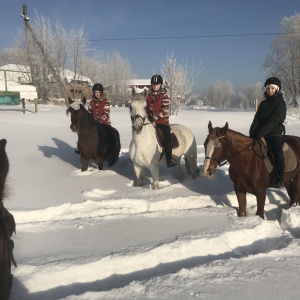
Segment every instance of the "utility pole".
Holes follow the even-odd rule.
[[[36,44],[39,48],[43,56],[48,67],[56,80],[59,84],[62,93],[63,93],[65,99],[65,103],[68,107],[68,94],[62,81],[59,75],[54,68],[49,59],[41,43],[38,39],[35,33],[29,23],[29,18],[27,15],[27,8],[26,4],[23,4],[23,14],[21,14],[21,15],[24,20],[26,30],[26,34],[29,31],[32,37]]]
[[[31,78],[31,82],[35,84],[36,83],[34,79],[34,73],[32,61],[33,61],[32,56],[31,43],[29,33],[27,29],[26,22],[30,20],[29,19],[27,15],[27,7],[25,3],[24,2],[23,7],[22,5],[23,10],[21,15],[25,22],[25,28],[27,44],[27,48],[28,56],[30,71]]]

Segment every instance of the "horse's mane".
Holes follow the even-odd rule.
[[[254,146],[258,145],[258,142],[247,136],[241,133],[231,129],[228,129],[227,131],[227,135],[229,139],[233,137],[234,137],[235,142],[237,143],[239,147],[243,147],[247,146],[248,148],[248,149],[252,151],[252,147],[248,147],[249,146],[253,144]]]

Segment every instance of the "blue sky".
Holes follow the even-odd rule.
[[[248,87],[259,81],[263,82],[268,74],[261,68],[266,54],[270,53],[270,44],[275,35],[261,35],[263,34],[280,32],[280,23],[283,17],[290,16],[300,12],[300,0],[184,0],[64,0],[29,0],[25,1],[13,0],[1,0],[0,37],[0,49],[13,46],[15,37],[18,29],[25,28],[21,16],[23,2],[27,4],[29,17],[33,18],[36,11],[54,22],[58,20],[67,28],[78,27],[84,27],[91,42],[90,47],[109,52],[116,51],[123,57],[128,59],[132,67],[132,71],[141,79],[150,78],[153,73],[160,73],[162,63],[168,53],[173,52],[178,61],[187,60],[203,67],[203,71],[197,81],[197,86],[201,89],[205,89],[217,81],[231,81],[236,89]],[[166,37],[189,37],[191,36],[213,36],[210,37],[152,39]],[[221,36],[224,35],[243,35],[247,36]],[[250,36],[246,34],[262,34]]]

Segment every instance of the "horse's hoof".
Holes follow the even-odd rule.
[[[238,217],[246,217],[247,216],[246,212],[244,212],[238,211]]]

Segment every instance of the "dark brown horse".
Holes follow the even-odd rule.
[[[12,261],[16,267],[12,252],[13,246],[13,242],[10,238],[15,230],[15,223],[13,215],[9,213],[3,204],[4,192],[5,186],[5,182],[9,169],[9,164],[5,149],[7,141],[3,138],[0,142],[0,300],[8,299],[12,285],[11,264]]]
[[[67,114],[71,113],[71,123],[70,127],[72,131],[78,133],[78,148],[80,152],[81,166],[81,171],[86,171],[88,168],[88,164],[91,159],[95,160],[99,170],[103,170],[103,161],[107,160],[110,167],[116,162],[119,156],[120,148],[119,132],[114,127],[107,128],[94,120],[93,116],[85,108],[86,99],[84,98],[81,103],[75,102],[69,98],[70,105],[67,110]],[[110,132],[107,132],[109,128]]]
[[[255,140],[235,131],[228,129],[228,123],[222,128],[217,127],[213,128],[210,120],[208,126],[209,133],[204,143],[205,149],[205,159],[202,174],[209,178],[214,176],[215,169],[226,160],[230,163],[229,172],[230,178],[234,185],[234,189],[238,200],[239,206],[238,216],[246,216],[246,193],[250,193],[256,196],[257,202],[257,215],[264,219],[264,210],[266,194],[266,189],[272,185],[274,174],[267,171],[263,158],[262,152],[259,143]],[[300,138],[295,136],[285,136],[285,141],[293,150],[296,156],[297,165],[295,169],[284,174],[284,185],[290,198],[290,205],[294,206],[300,203]]]

